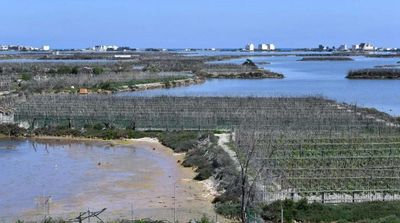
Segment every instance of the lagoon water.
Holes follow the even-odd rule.
[[[120,141],[112,146],[109,142],[88,140],[48,139],[0,139],[0,222],[15,222],[16,219],[41,221],[45,214],[54,218],[60,217],[67,219],[78,216],[79,212],[88,210],[95,211],[107,208],[106,212],[101,215],[103,220],[130,219],[133,210],[136,219],[150,218],[171,220],[174,202],[178,211],[178,218],[187,223],[193,217],[200,218],[204,215],[214,215],[213,206],[208,192],[202,183],[191,180],[195,175],[191,168],[182,168],[179,161],[184,155],[173,154],[172,150],[150,140]],[[42,196],[51,196],[48,214],[39,200]],[[175,190],[176,198],[172,199]]]
[[[0,168],[2,172],[0,176],[0,217],[15,216],[36,207],[37,203],[37,199],[41,196],[52,196],[52,200],[60,200],[65,199],[78,193],[90,184],[86,184],[83,182],[92,182],[97,178],[101,178],[105,177],[103,172],[96,168],[98,162],[108,155],[118,155],[121,153],[128,156],[134,152],[118,150],[116,153],[113,149],[108,149],[93,145],[77,143],[65,144],[56,144],[38,143],[33,141],[23,140],[0,140]],[[91,150],[96,150],[96,155],[91,154]]]
[[[400,58],[385,58],[353,57],[354,61],[298,61],[302,57],[292,56],[275,56],[257,57],[251,58],[251,53],[248,57],[257,63],[266,62],[271,64],[260,64],[263,68],[284,74],[286,78],[281,80],[264,79],[260,80],[219,79],[207,80],[204,84],[184,87],[165,89],[157,89],[140,92],[129,92],[119,94],[121,95],[129,95],[152,96],[168,95],[181,96],[304,96],[315,95],[322,96],[342,102],[354,104],[365,107],[372,107],[396,116],[400,116],[400,80],[352,80],[346,79],[347,72],[354,69],[371,68],[384,65],[396,65]],[[242,63],[246,58],[227,61],[223,63]]]
[[[154,151],[146,145],[130,146],[110,146],[104,143],[77,141],[64,141],[47,140],[35,141],[29,140],[1,139],[0,144],[0,221],[26,217],[31,220],[36,216],[42,217],[43,209],[37,201],[43,196],[51,196],[50,213],[53,217],[60,214],[84,211],[88,208],[95,210],[107,207],[109,214],[123,210],[123,214],[129,214],[131,206],[130,202],[135,202],[134,208],[146,208],[149,201],[158,197],[165,200],[172,192],[173,184],[175,179],[170,177],[177,171],[176,159],[160,152]]]

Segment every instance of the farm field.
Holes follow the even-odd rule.
[[[190,130],[194,131],[215,130],[233,131],[235,148],[237,154],[246,154],[253,147],[256,154],[250,157],[253,170],[259,169],[262,165],[262,181],[268,182],[258,193],[263,202],[287,198],[299,199],[305,197],[309,199],[324,202],[351,202],[398,199],[400,179],[398,168],[400,161],[400,132],[397,120],[385,114],[335,102],[327,99],[315,97],[293,98],[238,98],[216,97],[133,97],[52,95],[33,97],[19,104],[14,115],[15,120],[31,127],[64,126],[71,128],[82,128],[100,123],[104,128],[128,128],[136,130],[158,130],[171,131]]]

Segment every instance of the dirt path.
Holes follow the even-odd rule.
[[[240,171],[240,164],[237,157],[236,152],[231,149],[228,145],[228,144],[230,141],[231,134],[229,133],[224,133],[220,134],[214,134],[219,138],[218,140],[218,144],[229,156],[234,163],[238,171]]]

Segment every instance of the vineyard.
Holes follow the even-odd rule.
[[[388,200],[400,198],[400,172],[398,168],[400,164],[400,135],[395,133],[388,135],[354,133],[345,137],[330,136],[326,137],[320,136],[316,133],[314,137],[299,134],[288,138],[281,131],[280,135],[262,132],[252,133],[242,129],[236,132],[236,144],[240,154],[245,153],[250,147],[256,147],[257,153],[252,160],[253,169],[263,171],[260,177],[262,187],[258,192],[259,198],[268,201],[280,199],[299,199],[305,196],[312,200],[324,202],[352,202],[374,200]]]
[[[373,118],[361,114],[354,105],[341,108],[333,101],[315,97],[291,98],[245,98],[209,97],[128,97],[101,95],[71,95],[34,96],[27,98],[26,102],[21,103],[17,106],[15,115],[16,121],[26,121],[30,123],[35,120],[35,127],[46,125],[59,125],[70,124],[74,127],[81,127],[86,124],[97,123],[106,123],[111,126],[125,128],[134,123],[136,128],[145,130],[150,129],[175,130],[188,129],[200,130],[221,129],[232,130],[245,122],[249,128],[268,129],[287,131],[298,131],[313,134],[317,131],[321,134],[348,134],[345,132],[381,132],[392,131],[385,122],[378,122]]]
[[[390,119],[381,119],[381,114],[368,113],[368,110],[349,105],[340,104],[323,98],[309,97],[287,98],[283,97],[269,98],[187,97],[129,97],[98,95],[54,95],[50,96],[34,96],[16,106],[15,122],[27,123],[32,127],[62,125],[77,128],[100,123],[106,127],[129,128],[141,130],[228,130],[234,132],[235,149],[239,159],[246,157],[250,159],[253,177],[259,179],[255,196],[263,201],[270,201],[286,198],[298,199],[305,196],[313,200],[325,202],[352,202],[368,200],[382,200],[399,199],[400,189],[400,132],[397,124]],[[247,155],[252,148],[255,152],[251,158]]]

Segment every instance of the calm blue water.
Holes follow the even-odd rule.
[[[286,78],[281,80],[272,80],[268,79],[258,80],[242,80],[222,79],[208,80],[204,84],[192,86],[167,89],[157,89],[140,92],[133,92],[121,93],[125,95],[156,96],[163,95],[186,96],[302,96],[317,95],[322,96],[342,102],[356,104],[365,107],[373,107],[396,116],[400,116],[400,80],[349,80],[345,78],[348,71],[353,69],[372,68],[375,66],[396,64],[399,58],[376,58],[354,57],[354,61],[298,61],[301,57],[290,56],[282,57],[277,56],[275,57],[257,57],[251,58],[256,62],[269,62],[272,64],[260,65],[267,69],[285,74]],[[238,59],[225,62],[232,63],[241,63],[246,59]]]

